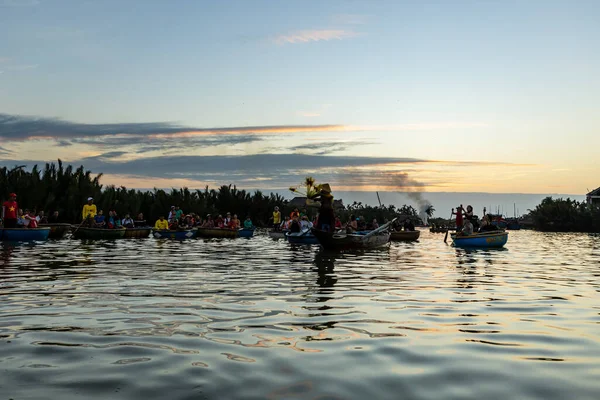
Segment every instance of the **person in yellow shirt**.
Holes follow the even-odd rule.
[[[160,216],[159,220],[156,221],[154,229],[157,230],[167,230],[169,229],[169,225],[168,221],[163,217],[165,216]]]
[[[83,221],[87,221],[89,226],[93,226],[94,222],[94,217],[95,217],[97,213],[97,209],[95,204],[93,204],[93,198],[89,196],[88,201],[83,207],[82,214],[82,219]]]
[[[278,228],[282,221],[281,220],[281,214],[278,207],[276,206],[274,209],[272,216],[273,224],[273,228],[276,229]]]

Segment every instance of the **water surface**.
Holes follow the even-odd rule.
[[[1,246],[0,267],[0,399],[388,399],[600,399],[600,236],[577,234],[547,234],[523,231],[511,233],[505,250],[462,250],[443,244],[443,235],[424,232],[418,243],[398,243],[382,250],[347,254],[323,253],[316,247],[296,247],[261,236],[247,239],[171,242],[152,239],[93,243],[72,240],[52,241],[42,245]]]

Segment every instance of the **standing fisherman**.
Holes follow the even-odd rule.
[[[15,193],[10,193],[9,200],[3,203],[2,214],[3,223],[4,228],[16,228],[17,224],[17,219],[18,205],[16,201],[16,197],[17,197]]]
[[[319,194],[313,199],[321,203],[319,210],[318,226],[316,228],[323,231],[327,232],[331,232],[334,230],[334,226],[335,218],[333,206],[333,197],[329,184],[324,184],[320,185],[320,190]]]
[[[83,206],[82,215],[82,220],[86,223],[91,227],[95,226],[94,225],[94,217],[95,217],[97,213],[97,209],[95,204],[93,204],[93,199],[92,197],[88,197],[87,202],[88,203]]]

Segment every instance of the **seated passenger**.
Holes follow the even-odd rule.
[[[206,221],[203,223],[201,227],[204,228],[214,228],[215,226],[215,222],[210,214],[208,214],[207,217]]]
[[[98,214],[94,217],[94,221],[96,229],[97,228],[103,228],[106,226],[105,217],[103,214],[103,210],[99,210]]]
[[[463,227],[461,233],[464,236],[468,236],[473,235],[473,225],[469,219],[465,219],[467,220],[464,220]]]
[[[241,227],[240,221],[239,220],[237,216],[237,214],[234,214],[230,221],[229,226],[230,229],[240,229]]]
[[[415,231],[415,228],[413,223],[411,219],[406,219],[403,226],[405,231]]]
[[[28,228],[37,228],[38,226],[37,220],[34,211],[30,211],[29,215],[27,215],[24,217],[28,220],[29,220]]]
[[[479,232],[486,232],[493,231],[497,230],[497,227],[491,224],[491,220],[489,216],[490,215],[484,215],[480,225]]]
[[[300,226],[302,231],[310,230],[313,226],[313,224],[309,221],[307,216],[305,215],[301,217]]]
[[[254,227],[254,226],[251,220],[250,216],[248,216],[244,222],[244,229],[253,229]]]
[[[39,224],[46,224],[48,223],[48,219],[45,215],[44,211],[40,211],[36,219]]]
[[[336,217],[335,220],[335,229],[338,230],[343,228],[341,221],[339,217]]]
[[[135,226],[140,227],[147,226],[146,221],[144,218],[144,217],[143,213],[139,213],[134,223]]]
[[[301,226],[299,222],[297,217],[294,217],[291,221],[289,229],[291,233],[297,233],[301,231]]]
[[[168,221],[163,217],[165,216],[160,216],[159,220],[156,221],[154,228],[156,230],[167,230],[169,229],[169,225]]]
[[[134,222],[132,218],[131,218],[129,214],[126,214],[122,221],[121,220],[121,225],[126,228],[134,228]]]
[[[215,228],[224,228],[224,221],[222,215],[218,215],[214,222]]]

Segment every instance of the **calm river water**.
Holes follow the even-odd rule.
[[[0,400],[45,399],[560,399],[600,399],[600,235],[550,234],[511,231],[506,250],[465,251],[443,244],[443,235],[423,232],[419,243],[393,243],[390,248],[357,254],[325,254],[316,247],[296,247],[261,236],[250,239],[172,242],[152,239],[93,243],[69,240],[11,247],[2,244],[0,257]]]

